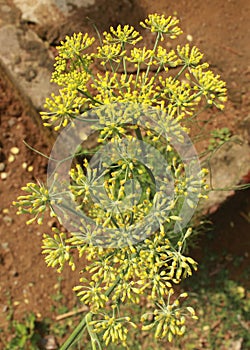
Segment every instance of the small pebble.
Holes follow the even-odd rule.
[[[13,223],[13,219],[9,216],[8,217],[7,215],[3,217],[3,221],[4,221],[6,225],[9,225]]]
[[[13,127],[14,126],[16,122],[16,118],[12,118],[8,120],[8,123],[9,127]]]
[[[187,37],[186,37],[189,42],[192,42],[193,40],[193,36],[189,34],[188,33]]]
[[[28,165],[25,161],[23,164],[22,162],[22,168],[25,169],[26,169]]]
[[[56,340],[54,336],[52,335],[48,335],[43,339],[45,343],[45,349],[48,350],[54,350],[58,349],[58,345]]]
[[[10,155],[8,158],[8,162],[11,163],[15,161],[15,156],[14,155]]]
[[[5,167],[5,165],[2,161],[0,164],[0,172],[4,171]]]
[[[8,305],[4,305],[2,309],[2,312],[7,312],[9,309]]]
[[[1,243],[1,246],[3,250],[8,251],[9,249],[9,243],[8,242],[5,242]]]
[[[15,147],[12,147],[10,150],[11,153],[15,155],[19,154],[20,151],[19,148]]]
[[[6,180],[8,175],[6,172],[2,172],[1,174],[1,178],[2,180]]]

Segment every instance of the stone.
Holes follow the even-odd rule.
[[[60,21],[69,15],[74,9],[82,7],[86,7],[94,4],[95,0],[36,0],[38,1],[30,0],[12,0],[16,6],[22,13],[21,17],[23,21],[35,23],[41,25],[46,25]]]
[[[38,110],[42,110],[45,100],[52,92],[56,92],[56,86],[50,83],[50,82],[53,65],[53,59],[49,55],[47,48],[44,42],[38,37],[36,33],[29,29],[19,29],[14,24],[11,24],[0,27],[0,58],[5,66],[6,66],[15,84],[19,87],[22,92],[28,96],[31,101],[33,106]],[[17,61],[17,56],[21,57],[21,59]],[[46,61],[46,67],[44,64]]]
[[[14,155],[10,155],[8,158],[8,162],[11,163],[15,161],[15,156]]]
[[[13,221],[13,220],[9,215],[8,217],[7,215],[3,217],[3,220],[7,226],[11,225]]]
[[[4,171],[5,169],[5,165],[2,161],[0,164],[0,172]]]
[[[212,186],[215,191],[211,191],[208,196],[208,200],[202,200],[200,204],[202,208],[210,208],[209,211],[211,213],[217,210],[218,207],[229,197],[234,194],[234,187],[240,183],[248,170],[245,165],[250,164],[250,155],[248,142],[243,142],[240,144],[235,142],[225,143],[212,157],[208,166],[211,177]],[[210,181],[208,177],[208,183],[210,188]],[[225,189],[228,188],[228,190],[220,190],[218,189]]]
[[[12,118],[8,120],[8,124],[11,129],[16,123],[16,119],[12,117]]]
[[[2,172],[0,176],[3,181],[7,179],[8,174],[6,172]]]
[[[18,147],[12,147],[10,150],[11,153],[15,155],[19,154],[20,151]]]

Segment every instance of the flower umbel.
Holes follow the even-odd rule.
[[[166,35],[170,37],[170,39],[174,39],[181,34],[182,34],[182,30],[176,25],[179,23],[179,19],[170,16],[166,18],[164,15],[152,14],[150,14],[146,20],[145,18],[145,22],[140,23],[142,27],[148,29],[153,33],[155,32],[160,34],[162,42],[164,40],[163,35]]]
[[[43,184],[27,183],[25,187],[22,188],[22,190],[27,192],[27,195],[23,195],[18,197],[18,202],[13,202],[13,205],[17,206],[18,208],[17,214],[29,214],[34,216],[25,223],[30,224],[37,220],[37,224],[42,224],[43,219],[46,209],[49,209],[51,216],[56,216],[54,211],[53,206],[57,197],[57,194],[52,194]]]
[[[59,151],[66,157],[51,157],[49,161],[56,173],[55,180],[48,190],[44,184],[29,183],[22,189],[28,193],[13,203],[18,209],[17,214],[25,213],[33,216],[27,223],[37,222],[41,225],[46,209],[60,221],[52,230],[52,235],[44,234],[42,248],[46,263],[61,272],[66,263],[73,269],[82,262],[80,283],[74,289],[80,301],[88,307],[88,312],[61,349],[69,349],[85,328],[88,332],[93,349],[103,349],[114,343],[128,348],[128,329],[139,327],[144,331],[154,330],[156,338],[165,338],[170,342],[174,337],[183,335],[186,329],[186,317],[197,318],[192,307],[181,305],[180,300],[188,297],[185,292],[176,297],[174,287],[197,270],[197,263],[189,256],[186,249],[193,238],[193,230],[188,225],[200,198],[207,198],[206,169],[201,167],[197,153],[189,137],[191,120],[208,107],[222,109],[226,100],[226,87],[224,82],[208,68],[199,49],[188,44],[169,49],[164,41],[178,37],[182,32],[175,17],[156,14],[150,14],[140,26],[152,33],[153,45],[141,45],[142,35],[130,25],[112,27],[99,36],[99,43],[97,47],[92,46],[95,39],[86,34],[79,33],[65,39],[59,46],[52,81],[59,86],[59,92],[46,99],[45,110],[41,115],[44,125],[58,131],[63,128],[59,138],[73,128],[73,136],[64,138]],[[135,322],[133,312],[130,319],[125,308],[127,304],[143,307],[141,322]],[[73,147],[80,134],[84,134],[83,142]],[[86,139],[91,134],[93,149],[89,149]],[[58,226],[66,222],[67,233]]]
[[[135,45],[138,41],[142,40],[142,38],[139,33],[139,32],[135,31],[133,26],[126,25],[122,27],[121,25],[118,25],[116,29],[112,27],[110,27],[110,33],[104,32],[103,35],[104,39],[103,40],[104,44],[122,44],[123,47],[124,45],[125,44],[130,44]]]
[[[154,328],[155,330],[155,338],[163,338],[167,337],[168,341],[171,342],[174,336],[182,336],[186,329],[185,322],[186,324],[186,310],[193,319],[197,319],[193,308],[188,306],[184,309],[180,308],[179,298],[185,298],[188,296],[187,293],[183,293],[176,299],[171,304],[170,300],[170,296],[174,294],[172,289],[169,294],[167,305],[163,302],[158,304],[158,308],[153,311],[153,313],[147,313],[141,316],[141,322],[145,322],[151,314],[153,317],[153,322],[143,325],[142,330],[147,331]]]
[[[66,261],[67,262],[68,262],[72,269],[73,270],[75,270],[75,264],[74,264],[72,255],[70,253],[71,246],[66,244],[66,234],[61,232],[56,228],[51,228],[54,233],[53,237],[48,236],[50,235],[44,234],[43,237],[43,244],[42,249],[43,249],[42,253],[46,255],[45,260],[48,266],[55,267],[59,265],[57,269],[58,273],[62,271]]]

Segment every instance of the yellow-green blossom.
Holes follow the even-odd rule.
[[[43,243],[42,250],[43,248],[42,254],[45,254],[45,262],[46,262],[48,266],[54,267],[58,267],[56,271],[61,272],[66,262],[68,262],[69,266],[71,266],[72,270],[75,270],[75,264],[74,264],[72,255],[70,253],[71,246],[66,244],[66,234],[62,232],[61,232],[56,228],[51,228],[54,233],[53,237],[48,236],[50,235],[44,234],[43,237]]]
[[[149,312],[142,315],[141,320],[143,322],[147,321],[149,318],[153,319],[152,321],[147,323],[143,325],[142,330],[147,331],[155,328],[155,338],[163,338],[167,337],[168,341],[171,342],[175,336],[179,336],[183,335],[186,329],[185,322],[186,324],[186,317],[189,313],[193,319],[198,319],[192,307],[180,308],[179,298],[183,298],[187,297],[187,293],[183,293],[176,299],[171,304],[170,298],[173,294],[173,290],[172,290],[168,298],[167,304],[161,300],[158,304],[158,308],[151,313]],[[188,310],[188,314],[184,312]]]
[[[53,126],[56,131],[60,129],[61,126],[66,127],[69,122],[73,122],[74,119],[81,114],[81,110],[85,108],[85,105],[89,102],[88,98],[78,96],[77,90],[67,90],[64,89],[59,91],[59,95],[56,96],[53,92],[51,95],[51,98],[46,99],[45,107],[50,111],[48,112],[41,112],[41,116],[44,121],[44,126]]]
[[[20,196],[17,198],[18,202],[13,202],[13,205],[17,206],[18,208],[17,214],[29,214],[34,216],[25,223],[30,224],[36,221],[38,224],[42,224],[43,219],[46,209],[49,209],[51,217],[56,215],[53,209],[53,203],[54,205],[57,199],[57,193],[51,193],[43,184],[27,183],[25,187],[21,189],[29,194]]]
[[[94,326],[95,331],[98,333],[103,333],[102,338],[106,346],[108,346],[111,342],[116,344],[120,343],[125,347],[127,347],[126,343],[128,332],[127,325],[133,326],[131,327],[137,328],[136,324],[131,321],[130,317],[116,317],[115,313],[113,312],[112,316],[107,315],[109,314],[103,314],[104,318],[100,320],[95,321],[91,321],[89,325]]]
[[[153,14],[149,14],[147,20],[146,18],[144,22],[140,22],[141,26],[144,28],[148,29],[153,33],[159,33],[162,41],[164,39],[164,35],[168,36],[172,39],[175,39],[178,35],[182,34],[182,30],[176,25],[180,22],[179,21],[176,17],[169,16],[167,18],[163,15]]]
[[[56,46],[60,57],[64,59],[71,59],[77,57],[79,57],[82,53],[82,51],[86,50],[88,47],[92,45],[95,40],[95,38],[93,37],[89,37],[88,33],[84,34],[80,32],[79,34],[74,33],[72,37],[66,36],[64,41],[61,41],[60,46]]]
[[[127,45],[136,45],[143,37],[130,25],[110,27],[110,32],[104,32],[98,47],[89,52],[94,39],[85,34],[79,33],[65,39],[59,46],[52,81],[61,87],[59,93],[46,99],[45,107],[47,111],[41,113],[45,126],[52,126],[57,130],[73,122],[80,115],[83,122],[89,110],[93,109],[98,123],[91,126],[96,138],[99,160],[87,161],[92,154],[83,153],[86,158],[82,163],[79,156],[69,172],[70,182],[67,189],[76,208],[73,214],[79,214],[79,221],[71,221],[71,232],[66,234],[54,228],[52,236],[44,235],[43,252],[47,264],[61,271],[67,261],[74,270],[73,253],[74,249],[83,258],[82,275],[79,285],[74,288],[81,302],[88,305],[89,312],[81,323],[88,330],[93,347],[100,344],[98,338],[100,334],[107,347],[111,342],[125,346],[128,332],[127,326],[137,327],[128,317],[122,315],[123,303],[130,302],[139,304],[143,298],[152,311],[142,315],[143,331],[154,329],[156,338],[167,338],[169,342],[176,336],[184,334],[187,314],[196,319],[194,309],[181,306],[179,299],[188,297],[185,292],[173,301],[174,286],[192,274],[197,268],[197,264],[185,251],[192,229],[182,227],[185,218],[181,211],[183,204],[194,210],[200,198],[206,198],[207,188],[205,177],[208,171],[202,169],[196,174],[190,173],[187,165],[173,145],[179,144],[185,146],[185,135],[190,133],[185,119],[195,116],[204,106],[211,105],[221,109],[226,99],[226,84],[208,68],[208,64],[202,63],[203,55],[196,47],[180,46],[169,51],[160,42],[165,36],[174,39],[183,32],[178,26],[179,21],[175,17],[151,14],[141,25],[153,33],[154,41],[152,47],[145,46],[132,48]],[[41,224],[46,207],[54,215],[53,205],[58,205],[61,213],[69,216],[63,208],[62,200],[54,185],[53,194],[42,185],[28,184],[24,189],[29,194],[20,196],[15,204],[18,208],[18,213],[28,213],[34,216],[28,223],[36,220]],[[147,163],[150,148],[155,148],[167,165],[159,174],[154,174],[154,167]],[[128,151],[129,146],[137,151],[131,155]]]
[[[103,34],[104,40],[103,38],[103,43],[106,44],[122,44],[122,45],[126,44],[130,44],[135,45],[138,41],[142,40],[142,38],[139,33],[135,30],[133,26],[126,25],[122,27],[121,25],[118,25],[116,29],[114,29],[111,25],[109,33],[105,32]]]
[[[161,67],[167,68],[170,67],[174,67],[178,66],[181,62],[178,58],[174,50],[169,51],[169,52],[164,48],[162,46],[158,46],[157,49],[157,50],[154,56],[154,64],[158,65]]]
[[[196,93],[198,92],[193,90],[189,82],[181,82],[171,77],[169,77],[164,80],[160,78],[161,87],[160,85],[157,90],[161,91],[161,95],[162,99],[166,99],[171,106],[177,108],[178,114],[184,112],[188,114],[192,114],[192,112],[201,100],[201,93]]]
[[[195,85],[206,99],[208,105],[215,105],[219,109],[223,109],[225,103],[227,99],[227,91],[225,82],[221,80],[219,75],[215,75],[212,71],[208,70],[208,71],[204,70],[200,65],[195,68],[191,68],[191,72],[195,79],[194,81],[193,81]],[[191,74],[186,74],[187,79],[191,79]]]
[[[108,62],[112,65],[113,62],[119,63],[124,55],[126,51],[124,50],[122,50],[122,46],[119,42],[118,44],[104,44],[101,46],[97,47],[97,51],[96,58],[102,59],[101,60],[101,64],[104,65]]]
[[[128,59],[128,61],[135,63],[135,66],[141,65],[142,63],[147,65],[148,64],[152,64],[152,60],[151,59],[153,56],[154,52],[151,50],[147,50],[146,47],[140,48],[136,48],[136,47],[131,50],[130,55],[127,59]]]
[[[200,52],[198,48],[194,46],[190,49],[190,45],[188,44],[184,45],[186,46],[182,46],[178,45],[176,51],[183,65],[190,67],[195,67],[199,64],[203,57],[203,54]]]
[[[99,309],[104,307],[108,300],[108,298],[103,291],[102,287],[101,287],[99,282],[100,281],[96,282],[91,281],[88,286],[84,285],[82,286],[80,285],[73,288],[73,290],[77,292],[77,294],[82,302],[90,306],[93,311],[97,311]],[[85,278],[81,278],[79,282],[86,281],[86,279]]]

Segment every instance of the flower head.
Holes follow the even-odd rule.
[[[140,23],[142,27],[148,29],[153,33],[159,33],[162,41],[164,39],[164,35],[168,36],[172,39],[175,39],[178,35],[182,34],[182,30],[176,25],[180,22],[177,18],[170,16],[166,18],[164,15],[153,14],[149,14],[147,19],[144,20],[146,21]]]
[[[109,33],[105,32],[103,34],[104,38],[103,42],[105,43],[103,44],[122,44],[122,45],[126,44],[130,44],[134,45],[143,38],[138,34],[140,33],[135,30],[133,26],[126,25],[122,27],[121,25],[118,25],[116,29],[114,29],[111,25]]]

